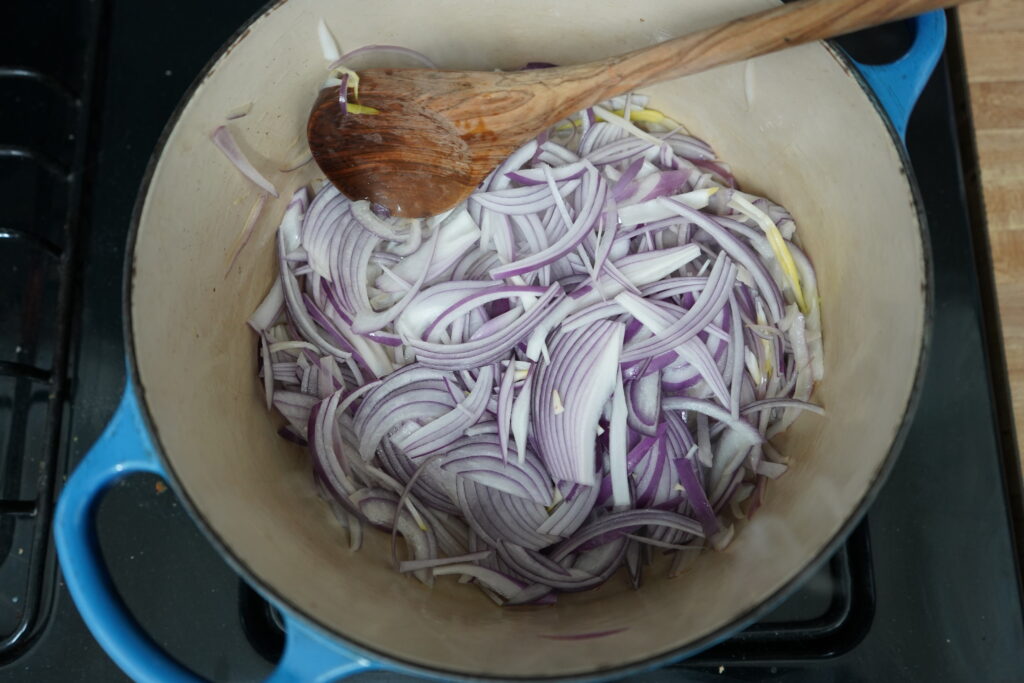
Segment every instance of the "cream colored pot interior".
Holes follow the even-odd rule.
[[[268,289],[275,271],[273,234],[286,201],[274,202],[230,271],[228,265],[257,192],[210,143],[208,135],[231,110],[252,101],[252,112],[231,126],[255,164],[287,195],[316,176],[313,165],[291,175],[278,170],[302,155],[300,133],[324,65],[315,33],[319,18],[326,18],[344,50],[371,43],[396,43],[420,50],[448,68],[513,68],[527,61],[580,62],[639,47],[766,6],[765,0],[637,0],[518,0],[514,2],[289,0],[259,19],[216,64],[196,91],[168,139],[148,190],[139,226],[131,300],[135,351],[143,394],[171,469],[206,524],[242,566],[300,612],[353,642],[409,663],[460,674],[526,677],[583,674],[650,658],[680,648],[730,624],[787,584],[834,537],[879,474],[908,404],[920,352],[924,323],[924,263],[917,215],[895,145],[869,100],[825,46],[812,45],[652,88],[653,104],[678,119],[731,163],[744,187],[773,198],[792,210],[817,271],[824,314],[826,377],[815,394],[829,416],[804,415],[781,445],[796,464],[770,488],[766,505],[725,552],[704,555],[694,569],[674,580],[652,578],[637,592],[619,575],[599,590],[560,598],[555,609],[499,609],[477,591],[444,578],[431,590],[390,570],[383,535],[374,533],[360,553],[349,553],[345,534],[315,495],[306,456],[276,436],[256,375],[256,345],[244,322]],[[625,628],[600,639],[568,641],[545,637]]]

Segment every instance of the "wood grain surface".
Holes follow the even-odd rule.
[[[323,90],[310,115],[307,133],[312,154],[321,170],[350,200],[366,199],[388,208],[395,215],[416,218],[442,213],[470,195],[484,177],[512,152],[564,117],[609,98],[648,85],[825,38],[829,38],[955,4],[966,0],[800,0],[623,54],[584,64],[510,72],[407,69],[369,69],[360,72],[360,104],[377,110],[370,115],[344,112],[337,88]]]
[[[959,7],[963,44],[992,254],[1017,433],[1024,436],[1024,0],[982,0]]]

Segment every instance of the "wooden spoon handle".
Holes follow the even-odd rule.
[[[558,69],[566,82],[576,80],[586,81],[597,101],[661,81],[696,73],[716,66],[737,62],[792,46],[832,37],[961,3],[965,0],[801,0],[621,55],[591,63]]]

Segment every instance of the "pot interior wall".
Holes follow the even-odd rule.
[[[315,494],[306,457],[275,435],[277,420],[268,416],[256,372],[256,345],[244,322],[274,279],[274,230],[286,200],[272,203],[232,268],[228,267],[256,193],[207,138],[230,110],[252,101],[251,114],[230,124],[246,152],[282,191],[282,197],[316,177],[313,165],[292,174],[277,171],[302,155],[301,129],[324,65],[316,39],[316,22],[325,17],[344,49],[371,43],[395,43],[419,49],[447,68],[511,68],[528,61],[577,62],[631,49],[769,5],[761,0],[673,0],[485,3],[384,0],[368,3],[291,0],[262,16],[214,66],[182,113],[167,143],[148,190],[139,228],[131,297],[134,346],[142,389],[167,462],[198,515],[236,561],[287,603],[355,643],[417,665],[476,675],[539,676],[580,674],[640,660],[685,646],[745,615],[794,577],[831,540],[876,479],[904,414],[915,374],[924,326],[924,267],[918,220],[896,147],[873,106],[828,48],[816,44],[652,88],[653,105],[683,122],[733,166],[743,187],[778,200],[795,214],[803,243],[817,267],[826,338],[826,376],[816,394],[829,416],[803,416],[781,445],[795,462],[789,473],[769,487],[767,504],[724,553],[707,554],[686,574],[673,580],[651,578],[636,592],[619,575],[599,590],[560,598],[556,609],[499,609],[474,589],[441,579],[432,591],[390,570],[384,535],[372,534],[361,553],[349,553],[345,533]],[[597,640],[564,641],[545,636],[626,629]]]

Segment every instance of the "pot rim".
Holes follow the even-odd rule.
[[[865,516],[891,472],[905,441],[919,404],[925,373],[930,355],[934,312],[933,260],[926,213],[906,147],[877,96],[854,65],[853,61],[833,40],[821,41],[846,74],[855,80],[883,122],[903,168],[917,220],[924,264],[924,315],[920,350],[912,386],[903,413],[903,418],[887,454],[864,496],[849,514],[836,533],[818,552],[815,557],[782,586],[754,607],[737,616],[727,624],[685,645],[655,656],[586,673],[558,676],[506,677],[466,674],[407,661],[350,638],[308,614],[255,574],[207,521],[178,479],[172,463],[165,455],[159,432],[149,410],[136,359],[131,300],[135,271],[135,250],[142,213],[155,172],[170,136],[199,86],[204,82],[219,60],[250,32],[251,26],[285,4],[289,0],[270,0],[232,34],[207,62],[183,94],[157,140],[141,181],[132,212],[126,246],[122,288],[123,333],[130,381],[138,393],[141,417],[150,435],[168,484],[201,532],[233,570],[273,604],[288,610],[342,643],[354,652],[386,668],[434,679],[469,681],[504,681],[519,680],[584,682],[632,675],[680,661],[713,647],[766,615],[793,593],[831,557]]]

